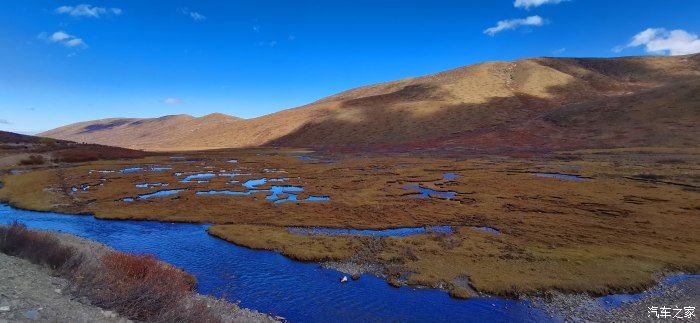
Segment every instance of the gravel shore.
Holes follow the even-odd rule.
[[[33,264],[26,260],[0,253],[0,323],[13,322],[43,321],[58,322],[131,322],[111,311],[104,310],[91,304],[88,299],[73,297],[70,293],[70,282],[63,278],[53,276],[48,268]],[[220,315],[223,322],[274,322],[278,319],[252,310],[241,308],[235,304],[208,296],[193,294],[192,299],[205,299],[208,307],[215,308]],[[74,246],[85,255],[85,259],[89,261],[98,261],[104,253],[112,249],[105,245],[68,234],[51,233],[64,244]]]
[[[568,295],[557,293],[547,300],[541,299],[533,299],[534,306],[543,309],[553,316],[562,319],[567,322],[700,322],[697,311],[700,304],[700,277],[695,276],[675,282],[664,280],[652,288],[640,294],[628,295],[618,295],[610,297],[597,298],[581,294]],[[667,307],[672,308],[695,307],[695,316],[691,318],[657,318],[654,314],[649,312],[649,307]],[[670,315],[677,314],[672,309]]]

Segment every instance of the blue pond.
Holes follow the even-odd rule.
[[[274,201],[273,204],[280,204],[286,202],[308,202],[329,201],[331,197],[325,196],[310,196],[305,199],[303,199],[299,200],[296,194],[287,194],[287,198],[279,199]]]
[[[443,180],[447,181],[451,181],[456,179],[460,177],[458,174],[454,173],[444,173],[443,176]]]
[[[453,233],[453,228],[450,226],[433,226],[429,227],[417,227],[401,228],[377,230],[365,229],[350,229],[328,228],[313,227],[309,228],[303,227],[291,227],[287,229],[290,233],[306,235],[322,235],[339,236],[344,235],[363,236],[386,237],[401,237],[429,233]]]
[[[145,170],[141,167],[132,167],[128,168],[125,168],[119,171],[119,172],[124,174],[129,173],[134,173],[139,172]]]
[[[166,183],[162,183],[158,182],[159,183],[143,183],[135,184],[135,187],[138,188],[143,188],[158,187],[162,187],[170,185]]]
[[[155,197],[165,197],[174,195],[178,194],[183,191],[185,190],[183,189],[175,189],[171,190],[163,190],[152,193],[140,195],[136,198],[139,200],[143,200]],[[135,198],[128,197],[123,199],[121,200],[128,203],[133,202],[134,202]]]
[[[161,172],[174,169],[171,167],[152,167],[151,166],[150,171],[157,172]]]
[[[310,196],[305,199],[299,200],[296,194],[291,194],[291,192],[302,192],[304,189],[300,186],[293,186],[289,185],[281,186],[273,186],[269,189],[251,189],[266,182],[264,181],[260,182],[259,180],[252,180],[242,184],[247,187],[252,188],[247,191],[218,190],[202,191],[196,192],[196,195],[223,195],[242,196],[246,196],[257,193],[265,192],[270,194],[265,197],[268,200],[273,201],[273,204],[279,204],[292,201],[302,202],[325,201],[330,200],[330,197],[324,196]],[[248,183],[252,181],[258,181],[253,183]],[[286,197],[282,197],[283,194]]]
[[[258,179],[254,179],[248,180],[242,184],[244,187],[251,188],[251,189],[264,184],[267,182],[267,178],[262,178]]]
[[[500,231],[491,227],[482,226],[478,227],[472,227],[472,229],[479,231],[485,232],[497,235],[500,235],[501,233]]]
[[[199,183],[208,181],[208,180],[213,178],[217,175],[213,173],[198,173],[200,174],[195,174],[186,176],[183,180],[180,181],[183,183],[189,183],[195,180]]]
[[[426,199],[432,197],[438,197],[447,199],[451,199],[456,196],[456,192],[448,191],[439,191],[427,188],[420,185],[415,184],[413,185],[406,185],[401,188],[408,190],[415,190],[419,191],[413,196],[417,198]]]
[[[139,194],[138,199],[148,199],[154,197],[164,197],[168,196],[175,195],[185,190],[181,189],[174,189],[172,190],[166,190],[158,191],[153,193],[140,195]]]
[[[564,174],[556,173],[533,173],[532,175],[540,177],[550,178],[562,180],[575,181],[584,181],[588,180],[588,179],[581,177],[577,175]]]
[[[154,254],[160,258],[191,273],[198,278],[198,292],[219,296],[224,295],[232,300],[241,300],[241,306],[285,317],[293,322],[361,322],[392,321],[413,322],[417,321],[468,322],[543,322],[552,321],[543,312],[530,308],[528,301],[517,301],[494,298],[478,298],[467,300],[453,300],[444,291],[406,287],[393,288],[383,280],[370,275],[363,275],[360,280],[341,285],[338,281],[343,274],[331,269],[323,269],[317,264],[296,262],[274,252],[252,250],[236,246],[208,235],[206,225],[133,221],[98,220],[91,216],[76,216],[18,210],[0,204],[0,223],[7,224],[17,219],[31,228],[60,231],[99,241],[121,251]]]
[[[232,173],[219,173],[218,176],[227,177],[232,177],[241,176],[252,175],[249,173],[238,173],[234,172]]]

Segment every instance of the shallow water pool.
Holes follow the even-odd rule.
[[[441,198],[450,199],[456,197],[456,192],[448,191],[441,191],[430,189],[418,184],[412,185],[406,185],[401,188],[408,190],[417,190],[418,192],[412,196],[416,198],[425,199],[432,197],[437,197]]]
[[[180,181],[183,183],[190,183],[196,180],[197,183],[201,183],[206,182],[211,179],[217,176],[213,173],[197,173],[199,174],[194,174],[186,176],[183,180]]]

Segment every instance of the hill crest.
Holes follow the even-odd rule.
[[[180,116],[145,119],[122,118],[83,122],[51,130],[41,135],[56,138],[151,150],[191,150],[271,145],[326,148],[361,149],[433,147],[475,149],[508,148],[572,148],[661,144],[666,145],[687,145],[689,136],[696,135],[700,100],[694,94],[700,85],[700,54],[683,56],[661,57],[584,58],[534,58],[508,62],[487,62],[458,68],[434,74],[365,86],[342,92],[303,106],[251,119],[242,119],[216,113],[202,117]],[[690,133],[666,132],[660,123],[668,105],[674,105],[676,121],[669,121],[672,128],[684,129]],[[567,120],[567,126],[562,125],[561,120]],[[625,118],[639,123],[630,124]]]

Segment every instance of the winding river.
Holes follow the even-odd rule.
[[[439,321],[540,322],[553,320],[538,309],[531,308],[529,301],[518,301],[493,298],[479,298],[467,300],[454,300],[444,291],[406,287],[394,288],[381,279],[370,275],[363,275],[359,280],[341,284],[338,280],[344,275],[334,270],[321,268],[318,264],[293,261],[275,252],[258,251],[240,247],[206,234],[207,225],[142,221],[100,220],[91,216],[69,215],[21,210],[0,204],[0,225],[17,220],[31,228],[64,232],[101,242],[121,251],[152,254],[195,275],[198,280],[198,289],[200,293],[226,297],[233,301],[240,300],[241,306],[283,317],[293,322],[308,321]]]

